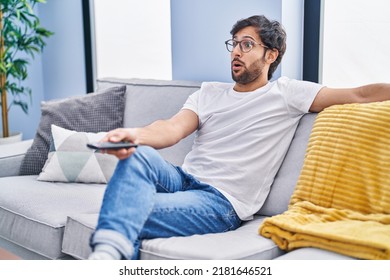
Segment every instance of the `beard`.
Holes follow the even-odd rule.
[[[244,85],[248,84],[254,81],[262,75],[265,63],[263,62],[263,58],[260,58],[247,67],[243,65],[244,70],[241,74],[237,74],[233,71],[231,72],[232,78],[236,83]]]

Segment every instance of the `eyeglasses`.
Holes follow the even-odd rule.
[[[226,47],[229,52],[233,52],[233,51],[239,43],[240,49],[241,51],[245,53],[246,53],[252,50],[252,49],[255,45],[259,45],[263,47],[268,49],[268,47],[264,45],[248,39],[243,39],[245,40],[238,41],[231,39],[230,39],[226,41],[225,42]]]

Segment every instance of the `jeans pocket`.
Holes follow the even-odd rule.
[[[232,210],[231,213],[222,216],[227,227],[226,228],[223,232],[226,232],[237,229],[241,224],[242,222],[235,212],[236,211]]]

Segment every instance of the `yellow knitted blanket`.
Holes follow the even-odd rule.
[[[325,249],[358,258],[369,259],[390,259],[390,101],[364,104],[353,104],[332,106],[319,114],[313,127],[306,153],[303,167],[287,211],[280,215],[268,218],[260,225],[259,234],[271,239],[283,250],[291,250],[302,247],[315,247]]]

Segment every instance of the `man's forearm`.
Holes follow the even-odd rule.
[[[172,124],[167,120],[158,120],[149,125],[145,127],[139,128],[135,128],[136,132],[135,132],[137,136],[138,144],[143,145],[147,145],[152,147],[156,149],[160,149],[168,147],[173,145],[180,141],[182,137],[180,137]]]
[[[384,83],[379,83],[375,84],[371,84],[359,87],[358,89],[359,91],[359,97],[363,99],[363,102],[369,102],[382,101],[389,100],[390,98],[390,84]]]

